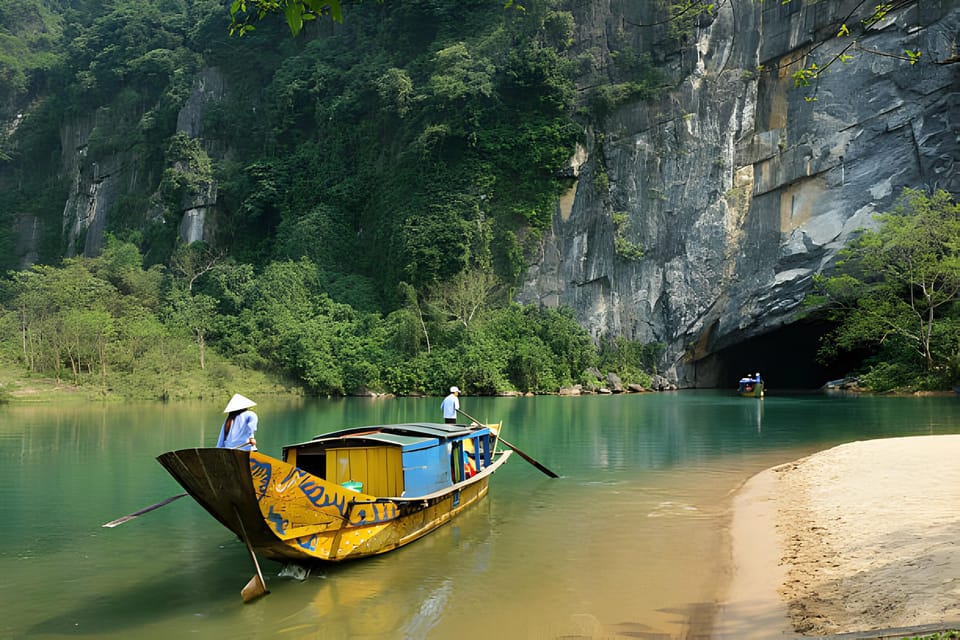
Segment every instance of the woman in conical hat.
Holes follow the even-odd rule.
[[[234,394],[224,409],[224,413],[228,414],[222,426],[218,440],[217,447],[226,448],[236,448],[246,450],[256,450],[256,441],[254,437],[258,424],[258,415],[249,409],[257,404],[241,394]]]

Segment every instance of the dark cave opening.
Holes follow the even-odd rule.
[[[821,339],[833,326],[825,321],[807,320],[797,322],[714,353],[718,388],[730,387],[736,388],[738,380],[745,375],[759,372],[764,380],[768,389],[795,390],[812,390],[821,388],[826,382],[847,376],[860,365],[865,354],[861,353],[849,354],[825,365],[816,358]]]

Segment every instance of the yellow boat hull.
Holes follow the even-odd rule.
[[[446,523],[486,495],[490,476],[510,457],[510,450],[499,452],[491,464],[472,477],[432,494],[414,497],[379,497],[358,492],[316,476],[286,462],[258,452],[211,448],[197,448],[167,452],[157,459],[199,503],[226,527],[248,542],[255,551],[273,560],[306,563],[317,561],[336,562],[385,553],[414,541]]]

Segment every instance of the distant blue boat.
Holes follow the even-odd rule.
[[[746,397],[756,397],[760,398],[764,397],[764,383],[760,377],[759,373],[756,373],[754,377],[746,376],[740,379],[738,390],[739,395]]]

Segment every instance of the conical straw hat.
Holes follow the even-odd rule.
[[[229,413],[256,406],[256,403],[240,394],[234,394],[233,396],[223,411],[225,413]]]

